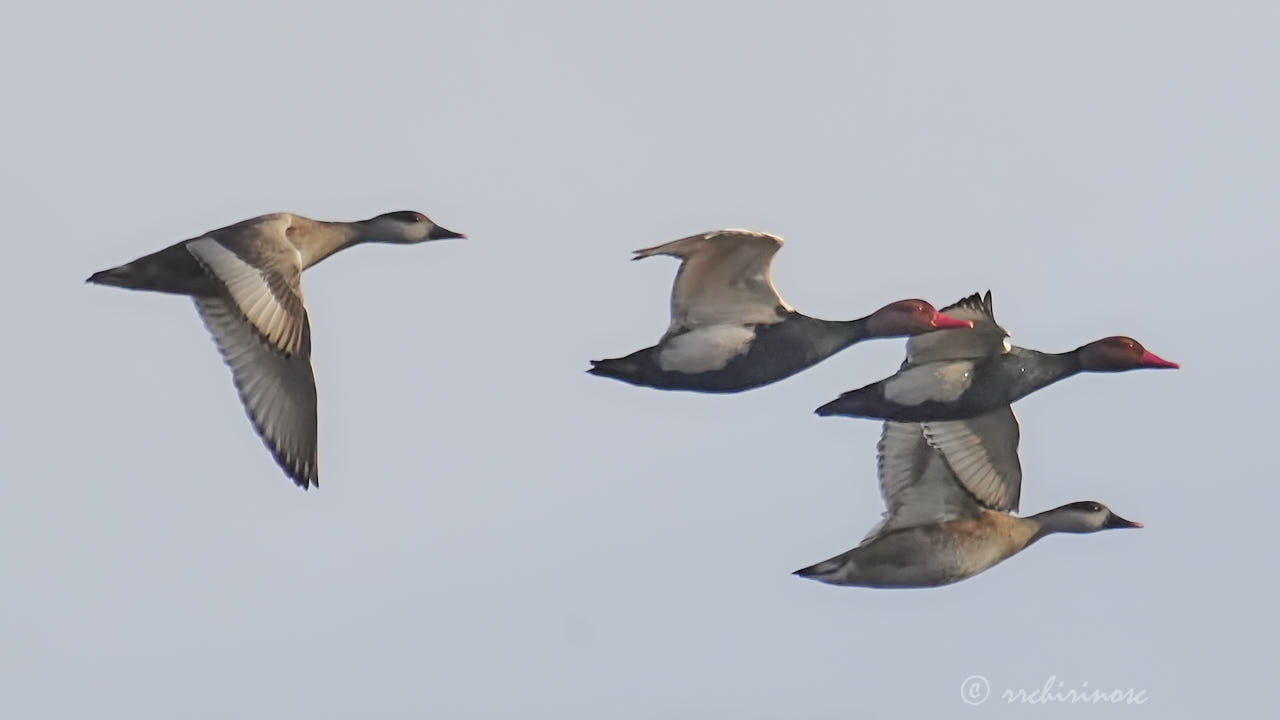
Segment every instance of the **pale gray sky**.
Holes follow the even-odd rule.
[[[1276,636],[1273,426],[1280,116],[1280,11],[1273,2],[1009,2],[957,3],[202,3],[7,3],[0,9],[1,179],[7,238],[5,400],[0,415],[0,715],[6,718],[628,718],[1095,717],[1247,715],[1271,700]],[[588,360],[647,346],[664,330],[674,261],[627,262],[630,250],[725,225],[785,235],[774,278],[794,307],[821,317],[856,317],[903,296],[943,303],[991,287],[999,318],[1021,346],[1060,351],[1109,334],[1131,334],[1184,370],[1079,377],[1022,401],[1025,511],[1096,498],[1147,530],[1051,538],[974,580],[928,592],[824,587],[788,573],[853,546],[882,511],[874,478],[875,422],[812,416],[813,407],[896,369],[902,342],[866,343],[782,384],[727,398],[651,391],[584,375]],[[306,274],[320,396],[321,488],[305,494],[285,479],[251,431],[224,367],[188,300],[82,285],[86,275],[247,216],[283,209],[325,219],[356,219],[395,209],[418,209],[473,239],[408,248],[364,246]],[[1001,690],[1040,687],[1053,675],[1070,687],[1146,689],[1144,707],[1009,707]],[[960,684],[972,674],[988,677],[994,697],[977,709],[961,702]]]

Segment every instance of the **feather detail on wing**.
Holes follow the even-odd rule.
[[[309,321],[301,290],[302,257],[286,235],[294,219],[287,214],[276,214],[254,219],[185,243],[188,251],[223,289],[219,295],[194,297],[197,309],[233,375],[234,382],[249,418],[279,464],[294,481],[304,488],[317,483],[317,407],[314,377],[310,359],[311,346]]]
[[[1022,474],[1018,453],[1020,431],[1018,422],[1011,406],[1004,407],[966,420],[923,423],[924,436],[930,446],[942,454],[958,481],[983,505],[993,510],[1004,511],[1018,511]]]
[[[287,354],[296,352],[300,344],[306,319],[306,313],[300,290],[300,254],[287,244],[270,253],[256,247],[258,257],[245,258],[215,238],[205,237],[188,242],[187,248],[211,276],[220,282],[245,319],[274,347]]]
[[[973,328],[967,330],[957,329],[936,331],[911,337],[906,343],[906,363],[916,365],[943,360],[974,359],[1007,352],[1008,332],[995,321],[991,294],[989,290],[984,296],[973,294],[941,310],[945,314],[955,319],[973,321]]]
[[[780,321],[779,308],[790,311],[771,281],[771,265],[773,257],[782,244],[782,239],[774,235],[744,230],[719,230],[677,240],[635,252],[635,260],[658,255],[670,255],[681,259],[682,263],[673,285],[671,300],[671,324],[668,335],[701,326],[723,324],[768,324]]]
[[[317,455],[317,409],[315,383],[310,358],[310,327],[304,314],[295,352],[286,354],[267,342],[232,301],[222,297],[196,297],[195,301],[198,311],[232,372],[235,385],[249,418],[279,464],[296,483],[305,488],[318,482]]]
[[[920,423],[884,422],[881,439],[878,444],[878,470],[881,492],[887,507],[883,520],[862,540],[864,544],[890,531],[939,523],[959,518],[976,516],[980,509],[974,501],[956,481],[941,455],[926,443]]]

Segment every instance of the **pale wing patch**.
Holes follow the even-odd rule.
[[[287,304],[277,295],[287,283],[280,281],[271,284],[267,271],[254,267],[212,237],[190,241],[186,247],[225,287],[229,295],[245,318],[273,345],[283,351],[291,353],[297,350],[303,331],[303,319],[297,315],[305,312],[296,296]]]
[[[1007,352],[1008,338],[1002,329],[988,322],[974,321],[973,329],[944,329],[912,336],[906,343],[906,359],[909,364],[917,365],[948,360],[975,359]],[[947,313],[953,317],[964,320],[969,318]]]
[[[878,470],[881,492],[887,507],[883,520],[874,527],[862,542],[869,542],[887,531],[938,523],[975,514],[978,509],[956,482],[941,455],[927,444],[920,423],[885,422],[878,446]]]
[[[771,261],[782,244],[782,239],[769,234],[742,230],[721,230],[685,238],[654,247],[636,251],[636,259],[663,254],[681,258],[682,262],[672,289],[670,335],[687,328],[728,323],[745,324],[765,324],[779,322],[778,307],[790,310],[771,282]]]
[[[695,329],[668,339],[662,344],[657,357],[657,365],[664,370],[691,374],[723,369],[733,358],[746,352],[756,334],[752,328],[739,325],[718,325]]]
[[[923,504],[910,502],[913,486],[918,479],[928,456],[933,450],[924,442],[919,423],[883,422],[881,438],[877,446],[878,454],[877,461],[880,491],[886,506],[883,518],[863,539],[863,543],[869,542],[888,529],[890,517],[894,517],[896,526],[905,527],[929,523],[932,519],[932,511]]]
[[[969,330],[941,330],[911,337],[906,344],[907,363],[915,365],[946,360],[974,359],[1008,352],[1008,332],[995,321],[990,291],[983,297],[975,293],[941,310],[950,317],[973,322],[973,328]]]
[[[928,401],[941,402],[951,402],[959,398],[972,385],[974,364],[970,361],[941,362],[906,368],[884,381],[883,390],[884,396],[887,400],[902,405],[918,405]]]
[[[304,487],[317,483],[317,408],[314,378],[310,360],[310,343],[305,316],[298,352],[285,356],[267,345],[231,302],[221,297],[198,298],[194,299],[198,310],[232,373],[235,385],[251,421],[279,464],[296,483]]]
[[[1011,407],[1005,407],[967,420],[924,423],[924,435],[930,445],[942,453],[958,481],[984,505],[991,509],[1001,511],[1017,511],[1019,504],[1022,473],[1017,452],[1020,432],[1018,423]]]

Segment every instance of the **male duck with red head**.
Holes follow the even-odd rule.
[[[923,300],[903,300],[889,304],[866,317],[846,321],[820,320],[795,311],[781,297],[771,280],[771,262],[784,240],[774,235],[744,230],[716,230],[637,251],[634,260],[659,255],[671,255],[682,260],[672,291],[670,327],[657,344],[623,357],[593,361],[589,373],[657,389],[725,393],[740,392],[779,381],[809,367],[862,340],[916,335],[946,328],[969,328],[973,323],[948,317]]]
[[[943,310],[964,317],[977,312],[979,316],[977,328],[954,338],[942,333],[909,340],[906,361],[896,375],[844,394],[815,410],[820,415],[840,415],[898,421],[919,422],[972,418],[1010,404],[1035,391],[1082,372],[1118,372],[1144,368],[1179,368],[1178,364],[1163,359],[1143,347],[1136,339],[1122,336],[1107,337],[1063,353],[1046,353],[1009,345],[1006,332],[993,320],[991,292],[982,297],[973,295]]]

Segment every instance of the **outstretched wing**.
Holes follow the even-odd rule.
[[[1015,414],[1010,406],[1004,406],[988,413],[964,420],[954,421],[928,422],[923,424],[923,434],[929,445],[941,453],[958,481],[983,505],[993,510],[1004,511],[1018,511],[1022,474],[1018,453],[1020,430]]]
[[[881,492],[887,507],[883,520],[862,540],[864,544],[887,532],[977,515],[981,509],[957,482],[942,456],[926,442],[921,424],[888,421],[884,425],[878,446],[878,472]]]
[[[317,409],[315,383],[310,360],[310,330],[305,324],[298,352],[286,355],[268,345],[245,319],[235,304],[223,298],[195,298],[197,308],[232,373],[236,388],[255,429],[271,451],[276,460],[294,482],[305,488],[318,483],[317,452]]]
[[[290,220],[288,216],[268,217],[189,241],[185,246],[210,276],[221,284],[227,298],[233,302],[248,322],[274,347],[284,353],[296,353],[306,322],[306,313],[301,290],[301,255],[285,236]]]
[[[1017,452],[1021,430],[1010,406],[1006,406],[979,416],[959,421],[925,422],[922,427],[922,433],[928,444],[942,454],[956,479],[982,505],[998,511],[1016,511],[1020,501],[1021,469]],[[902,371],[886,383],[886,397],[891,385],[903,393],[923,393],[929,388],[945,386],[927,368],[972,366],[972,360],[1010,351],[1007,332],[994,318],[992,297],[989,290],[984,296],[973,294],[944,309],[945,313],[956,318],[973,321],[974,327],[967,331],[945,330],[912,337],[907,344],[907,357]],[[914,378],[923,381],[913,385],[907,381]]]
[[[944,360],[975,359],[1008,351],[1008,332],[996,322],[993,312],[992,297],[989,290],[984,296],[973,294],[941,310],[945,314],[960,320],[973,321],[973,329],[940,330],[911,337],[906,344],[906,363],[911,366]]]
[[[635,251],[635,260],[657,255],[668,255],[680,258],[682,263],[674,282],[671,299],[671,324],[668,335],[701,326],[721,324],[768,324],[780,321],[779,307],[789,310],[772,283],[771,266],[773,257],[782,244],[782,239],[774,235],[744,230],[718,230]]]
[[[213,234],[190,241],[186,247],[224,291],[219,295],[195,298],[197,309],[231,371],[242,402],[254,426],[283,469],[302,488],[318,483],[316,391],[310,357],[310,327],[300,288],[301,258],[284,234],[289,222],[288,216],[268,217],[250,226],[237,226],[234,233]]]

